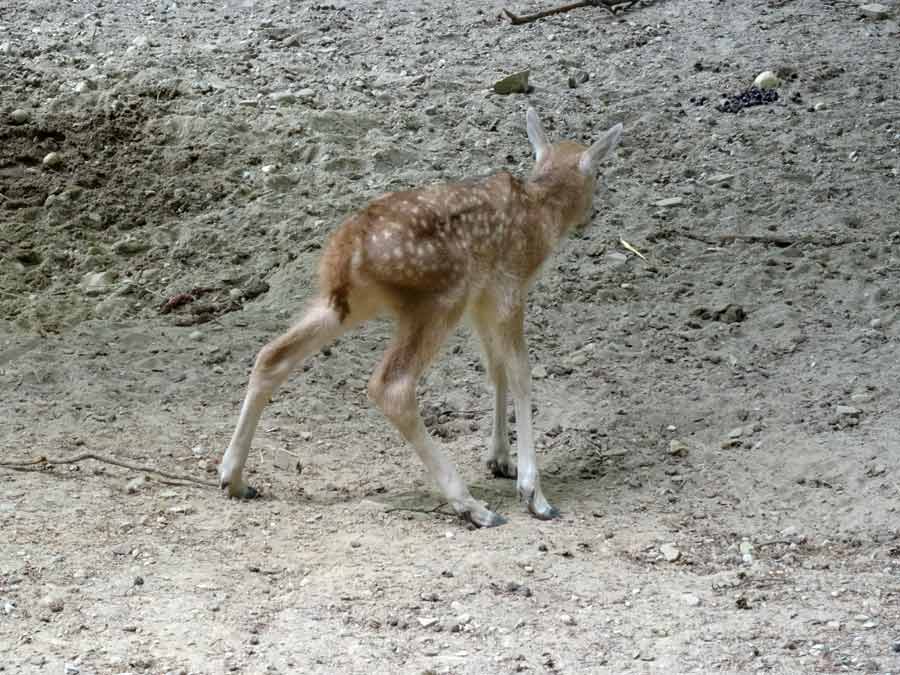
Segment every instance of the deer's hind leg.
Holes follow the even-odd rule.
[[[482,310],[474,314],[473,322],[481,342],[487,372],[494,389],[492,436],[485,457],[486,466],[496,478],[517,478],[517,468],[511,457],[507,420],[508,380],[504,358],[501,351],[503,345],[498,342],[495,332],[491,330],[490,322],[496,319],[492,310]]]
[[[505,523],[505,519],[488,509],[474,498],[453,464],[427,431],[418,409],[416,398],[416,384],[459,319],[462,312],[462,304],[447,313],[435,313],[432,303],[422,302],[400,314],[395,338],[369,382],[369,395],[372,400],[413,447],[452,508],[461,516],[482,527],[496,526]]]
[[[220,485],[231,497],[252,498],[258,495],[257,490],[246,483],[242,475],[253,438],[263,410],[278,387],[282,385],[295,367],[306,357],[331,342],[355,323],[352,317],[341,320],[339,313],[323,298],[313,302],[302,317],[292,328],[263,347],[258,354],[250,376],[247,390],[233,436],[220,465]]]

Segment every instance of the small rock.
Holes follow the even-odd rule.
[[[103,294],[111,290],[115,276],[113,272],[108,271],[98,272],[88,273],[82,277],[81,288],[87,295],[92,296]]]
[[[680,558],[681,552],[673,543],[667,543],[660,546],[660,551],[667,562],[675,562]]]
[[[456,623],[461,626],[468,625],[472,620],[471,614],[465,613],[459,615],[456,619]]]
[[[571,615],[567,614],[561,614],[559,618],[562,623],[566,625],[572,626],[576,625],[576,621]]]
[[[64,675],[77,675],[81,672],[79,668],[76,664],[69,663],[65,663],[64,668]]]
[[[689,447],[683,441],[676,439],[672,439],[669,444],[668,453],[673,456],[679,457],[683,457],[687,455],[689,451]]]
[[[140,576],[136,576],[134,580],[133,581],[133,585],[136,586],[140,586],[144,585],[144,579]]]
[[[422,628],[428,628],[438,623],[438,619],[431,617],[418,617],[417,620]]]
[[[95,88],[95,84],[88,80],[82,80],[75,84],[74,90],[76,93],[81,94],[89,91]]]
[[[194,330],[188,335],[189,339],[195,341],[199,341],[203,339],[203,335],[202,331],[198,330]]]
[[[113,251],[121,255],[132,256],[147,251],[150,247],[150,245],[138,239],[128,237],[114,243],[112,247]]]
[[[672,207],[681,205],[684,203],[684,199],[680,197],[672,197],[663,199],[653,202],[653,206],[662,207]]]
[[[30,119],[30,113],[23,109],[15,109],[10,113],[9,118],[10,123],[15,125],[19,125],[26,124]]]
[[[132,46],[138,49],[142,49],[148,47],[150,43],[149,38],[145,35],[139,35],[132,40]]]
[[[141,475],[129,481],[126,486],[126,492],[129,494],[135,494],[149,481],[145,475]]]
[[[780,84],[780,80],[776,74],[772,71],[762,71],[754,80],[753,85],[762,90],[775,88]]]
[[[785,539],[793,539],[797,538],[798,534],[798,529],[794,526],[788,526],[780,531],[780,536]]]
[[[818,102],[813,105],[813,110],[817,112],[822,111],[827,109],[827,104],[823,102]]]
[[[743,436],[745,430],[741,427],[737,427],[728,432],[728,438],[733,439],[737,439]]]
[[[892,645],[892,651],[895,653],[900,653],[900,640],[896,641],[894,641]]]
[[[865,17],[870,19],[879,20],[887,18],[890,12],[888,7],[882,4],[877,3],[863,4],[859,8],[860,13]]]
[[[685,593],[682,597],[685,604],[692,607],[697,607],[701,605],[702,601],[697,595],[689,593]]]
[[[296,92],[296,98],[303,100],[310,100],[316,98],[316,93],[314,89],[308,88],[302,88]]]
[[[289,91],[272,92],[268,97],[277,105],[289,105],[295,103],[297,99],[297,95]]]
[[[532,377],[535,379],[543,379],[547,377],[547,369],[542,365],[536,365],[532,370]]]
[[[836,408],[836,414],[840,417],[857,417],[861,415],[862,411],[859,409],[852,406],[838,405]]]
[[[0,43],[0,54],[9,54],[14,53],[10,42],[6,41],[7,42]]]
[[[740,542],[739,546],[739,550],[742,557],[742,561],[746,564],[751,564],[753,561],[753,545],[748,541],[745,540]]]
[[[493,90],[497,93],[503,95],[507,95],[515,93],[527,93],[529,88],[528,82],[530,71],[526,69],[508,76],[496,82],[493,86]]]
[[[55,596],[48,596],[43,599],[41,604],[52,612],[57,613],[61,612],[64,608],[64,601],[62,598]]]
[[[57,168],[62,165],[63,159],[60,153],[56,152],[50,152],[43,158],[42,163],[45,167],[50,168]]]
[[[725,173],[713,174],[715,175],[710,176],[707,182],[710,184],[721,184],[730,183],[734,178],[734,174]]]

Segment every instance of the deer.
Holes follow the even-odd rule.
[[[533,517],[547,521],[561,515],[548,501],[541,488],[533,431],[531,370],[524,328],[527,294],[543,265],[569,233],[591,220],[599,163],[616,149],[622,134],[622,124],[616,124],[588,148],[567,139],[551,145],[534,108],[525,113],[527,135],[534,152],[534,167],[525,181],[504,171],[485,177],[388,193],[347,218],[331,235],[320,257],[318,290],[292,328],[264,346],[256,357],[233,435],[220,463],[219,484],[229,497],[248,499],[260,494],[244,480],[243,471],[262,412],[276,391],[303,360],[366,320],[385,315],[393,319],[394,335],[368,383],[368,397],[413,448],[454,513],[478,527],[495,527],[508,521],[474,498],[459,472],[426,428],[417,404],[416,386],[444,343],[465,316],[478,334],[488,377],[494,386],[492,436],[484,460],[494,477],[515,479],[519,498]],[[512,392],[517,446],[516,463],[511,458],[507,424],[508,393]]]

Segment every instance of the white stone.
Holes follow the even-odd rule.
[[[760,89],[769,89],[777,87],[781,82],[777,75],[772,71],[762,71],[755,79],[753,84]]]
[[[861,14],[868,18],[878,20],[888,18],[890,11],[888,7],[882,4],[877,3],[863,4],[859,8]]]

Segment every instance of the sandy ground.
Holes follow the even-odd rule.
[[[4,673],[737,673],[900,673],[900,479],[900,338],[900,43],[895,4],[884,19],[863,18],[855,2],[805,0],[734,2],[660,0],[615,16],[591,7],[524,26],[510,26],[497,2],[270,2],[31,0],[0,5],[0,440],[4,462],[93,452],[209,482],[231,432],[253,357],[302,308],[324,238],[346,214],[384,191],[503,169],[522,174],[530,168],[523,111],[533,104],[551,134],[584,140],[620,121],[627,131],[615,158],[608,162],[595,218],[547,267],[532,296],[528,326],[535,378],[536,426],[545,492],[564,514],[557,522],[536,522],[518,505],[512,482],[490,478],[480,458],[490,431],[490,394],[469,332],[456,334],[420,389],[425,415],[479,496],[511,521],[501,528],[476,532],[448,513],[414,455],[366,400],[365,385],[390,329],[375,322],[311,359],[268,408],[248,468],[265,498],[241,504],[205,487],[136,480],[141,473],[91,461],[28,472],[0,470],[0,670]],[[721,96],[743,90],[765,68],[780,74],[779,101],[730,114],[715,110]],[[491,83],[522,68],[531,68],[531,93],[497,96]],[[520,13],[547,5],[517,2]]]

